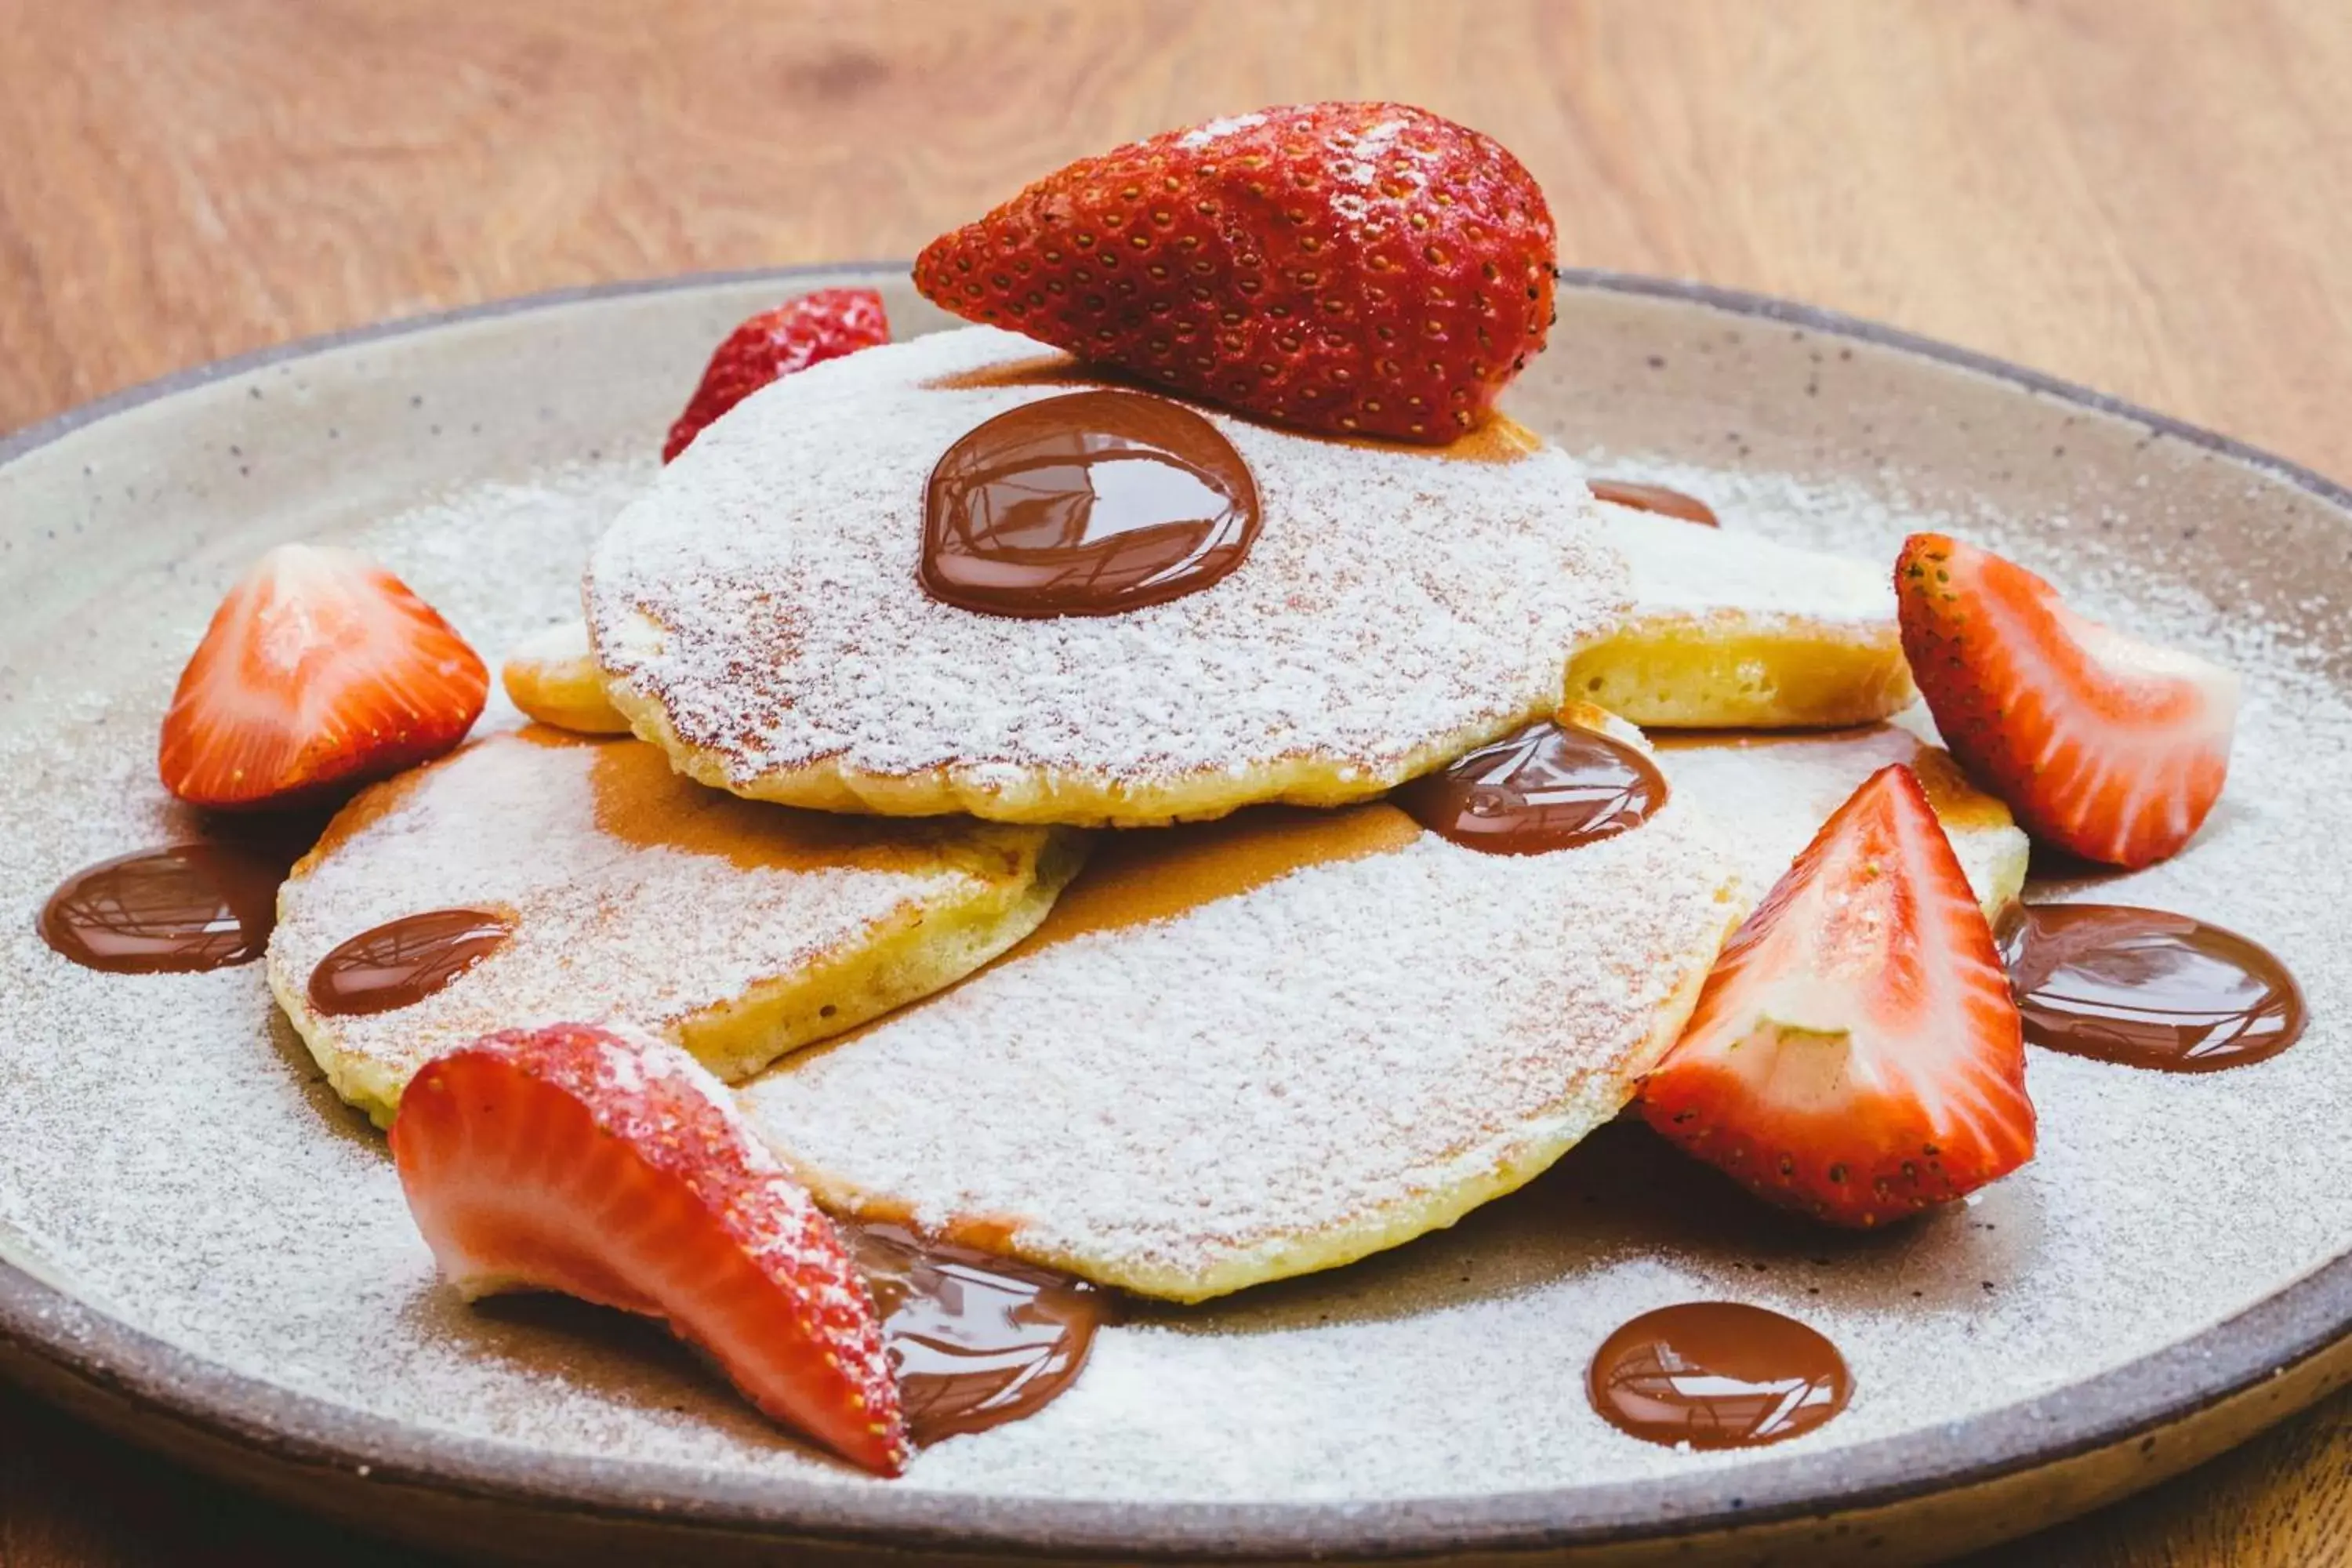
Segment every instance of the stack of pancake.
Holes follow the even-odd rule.
[[[1395,1247],[1525,1183],[1619,1110],[1681,1028],[1723,941],[1847,794],[1889,761],[1918,771],[1989,915],[2017,899],[2026,839],[1901,713],[1913,699],[1883,569],[1596,500],[1574,459],[1506,419],[1444,448],[1317,438],[1202,408],[1255,479],[1261,525],[1240,565],[1200,591],[1108,616],[979,615],[919,586],[927,480],[961,437],[1007,412],[1099,384],[1028,339],[979,326],[864,351],[776,382],[712,426],[615,521],[585,565],[585,625],[551,628],[509,659],[505,685],[532,725],[499,731],[355,799],[285,886],[268,965],[275,992],[341,1093],[382,1122],[422,1062],[487,1030],[558,1019],[630,1025],[676,1039],[731,1084],[763,1137],[835,1213],[896,1222],[1145,1295],[1192,1301]],[[1391,792],[1547,721],[1630,746],[1665,779],[1664,797],[1631,826],[1541,853],[1494,854],[1428,826]],[[510,936],[439,991],[386,1012],[329,1016],[311,1004],[309,977],[339,943],[408,914],[453,907],[496,911]]]

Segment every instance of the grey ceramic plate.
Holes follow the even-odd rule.
[[[897,1484],[846,1474],[764,1427],[657,1338],[561,1306],[465,1310],[436,1289],[376,1140],[327,1095],[267,1003],[257,971],[126,982],[70,970],[33,938],[30,916],[60,872],[173,829],[152,774],[152,731],[178,665],[228,576],[267,542],[310,533],[359,538],[488,647],[568,609],[580,550],[635,481],[718,333],[761,303],[824,280],[880,280],[903,332],[941,324],[880,268],[666,283],[523,301],[289,348],[115,397],[0,444],[0,1361],[64,1404],[243,1482],[379,1529],[488,1554],[558,1558],[592,1546],[761,1561],[816,1542],[986,1556],[1360,1556],[1551,1552],[1582,1561],[1914,1560],[2001,1538],[2158,1479],[2315,1397],[2352,1363],[2352,1188],[2332,1176],[2352,1112],[2352,1042],[2336,890],[2352,884],[2337,797],[2352,731],[2352,636],[2343,628],[2352,496],[2284,463],[2030,374],[1802,308],[1679,285],[1580,274],[1564,289],[1556,343],[1514,394],[1514,412],[1609,470],[1695,489],[1738,525],[1880,556],[1923,520],[2027,555],[2104,613],[2238,663],[2252,678],[2231,792],[2199,844],[2118,896],[2190,910],[2261,937],[2302,974],[2317,1022],[2294,1051],[2240,1072],[2176,1079],[2038,1055],[2030,1071],[2045,1132],[2040,1160],[1969,1206],[1885,1237],[1831,1239],[1771,1218],[1629,1128],[1608,1130],[1529,1190],[1381,1260],[1111,1332],[1076,1391],[1039,1419],[934,1449]],[[1696,1456],[1634,1445],[1599,1424],[1577,1394],[1591,1345],[1629,1310],[1691,1295],[1741,1296],[1806,1316],[1840,1341],[1859,1378],[1853,1407],[1816,1435],[1748,1455]]]

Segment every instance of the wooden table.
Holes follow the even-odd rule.
[[[2337,476],[2352,475],[2352,10],[2340,0],[1069,0],[857,6],[775,0],[0,0],[0,431],[178,366],[383,317],[596,279],[829,258],[898,256],[1069,157],[1141,133],[1278,100],[1381,95],[1418,101],[1494,132],[1528,162],[1552,197],[1568,262],[1700,278],[1828,304],[2020,360],[2236,435]],[[0,1394],[0,1568],[404,1560],[238,1500]],[[2258,1568],[2352,1563],[2352,1395],[2194,1476],[1995,1559],[2051,1568]]]

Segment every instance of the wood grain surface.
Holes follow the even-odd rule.
[[[1700,278],[1831,305],[2038,365],[2352,478],[2351,6],[2339,0],[960,0],[939,5],[720,0],[0,0],[0,431],[168,371],[307,333],[551,287],[705,268],[902,255],[1068,157],[1161,128],[1280,100],[1371,95],[1412,100],[1488,129],[1522,154],[1551,195],[1568,262]],[[407,1560],[242,1501],[0,1394],[0,1568]],[[2326,1568],[2352,1563],[2352,1395],[2164,1489],[1982,1561],[2039,1568]]]

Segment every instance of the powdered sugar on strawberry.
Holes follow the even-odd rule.
[[[675,1332],[708,1351],[754,1405],[869,1468],[895,1473],[909,1450],[875,1307],[829,1220],[753,1134],[717,1081],[677,1047],[627,1031],[563,1024],[489,1035],[431,1061],[404,1094],[390,1142],[410,1206],[446,1278],[467,1298],[521,1289],[554,1289],[667,1321]],[[578,1136],[581,1112],[603,1138]]]
[[[1255,128],[1265,122],[1266,117],[1260,112],[1223,118],[1211,121],[1182,133],[1178,139],[1178,144],[1188,149],[1196,149],[1207,146],[1218,141]]]

